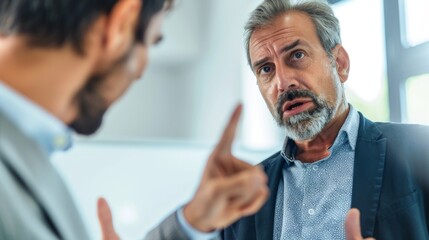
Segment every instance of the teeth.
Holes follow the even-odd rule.
[[[288,109],[288,110],[292,110],[302,105],[302,103],[298,103],[291,105]]]

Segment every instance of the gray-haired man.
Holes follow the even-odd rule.
[[[361,239],[360,235],[382,239],[429,239],[428,229],[429,211],[429,190],[427,173],[429,169],[429,151],[425,143],[429,137],[429,128],[425,126],[371,122],[349,104],[346,99],[343,85],[348,78],[350,63],[347,52],[341,44],[339,23],[328,3],[320,1],[303,1],[293,4],[286,0],[265,0],[252,14],[246,26],[246,45],[249,63],[257,79],[257,84],[268,107],[278,124],[285,129],[287,135],[282,149],[261,163],[269,177],[270,199],[257,214],[241,219],[223,232],[224,239],[351,239]],[[361,214],[359,231],[359,212],[353,209],[346,218],[349,208],[358,208]],[[347,230],[343,230],[345,221]]]

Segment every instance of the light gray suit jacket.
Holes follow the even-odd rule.
[[[56,239],[84,240],[90,239],[69,192],[55,168],[51,165],[48,155],[32,140],[26,136],[0,112],[0,239],[26,240],[31,239],[49,240]],[[150,232],[146,239],[154,239],[158,240],[167,239],[187,239],[176,218],[176,214],[172,214],[156,228]]]
[[[174,213],[169,216],[159,225],[155,228],[146,236],[145,240],[167,240],[169,239],[174,240],[185,240],[190,238],[185,234],[180,226],[180,225],[176,216],[176,213]]]

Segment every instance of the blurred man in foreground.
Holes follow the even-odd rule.
[[[147,63],[148,49],[161,40],[161,24],[165,13],[171,6],[171,0],[0,0],[0,221],[0,239],[88,239],[88,235],[69,193],[60,177],[49,161],[52,152],[69,148],[71,143],[69,126],[79,134],[91,134],[97,130],[108,107],[122,95],[132,82],[141,77]],[[241,108],[238,106],[208,161],[199,188],[191,201],[164,221],[148,235],[147,239],[167,239],[218,238],[217,230],[242,217],[256,212],[266,200],[268,193],[265,175],[262,170],[232,157],[231,147]],[[106,202],[102,198],[98,204],[100,221],[104,240],[118,238],[113,228],[111,216]]]

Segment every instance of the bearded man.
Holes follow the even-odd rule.
[[[49,160],[54,152],[68,149],[71,144],[71,132],[88,135],[94,133],[101,125],[104,114],[113,103],[120,98],[130,85],[144,73],[149,59],[148,50],[162,39],[161,27],[165,14],[171,7],[174,0],[1,0],[0,5],[0,221],[0,239],[39,239],[43,240],[60,239],[82,240],[90,239],[85,225],[63,180]],[[240,217],[254,213],[262,206],[268,195],[265,175],[262,170],[234,157],[230,151],[241,108],[238,107],[227,126],[221,139],[208,160],[198,189],[191,200],[168,217],[148,234],[145,239],[193,239],[202,237],[213,239],[218,237],[218,229],[225,227]],[[102,198],[98,203],[99,217],[104,240],[115,240],[120,238],[113,228],[111,213],[106,201]]]
[[[328,3],[320,1],[301,1],[294,3],[288,0],[266,0],[253,11],[246,25],[246,46],[249,64],[256,77],[260,92],[277,123],[286,131],[286,137],[282,149],[261,163],[269,178],[270,198],[258,213],[241,219],[223,231],[224,239],[358,239],[364,237],[374,237],[378,239],[429,239],[429,177],[429,151],[426,143],[429,138],[429,126],[386,123],[374,123],[367,119],[347,102],[343,85],[348,79],[350,62],[347,52],[341,44],[339,23]],[[360,223],[361,228],[356,231],[349,230]]]

